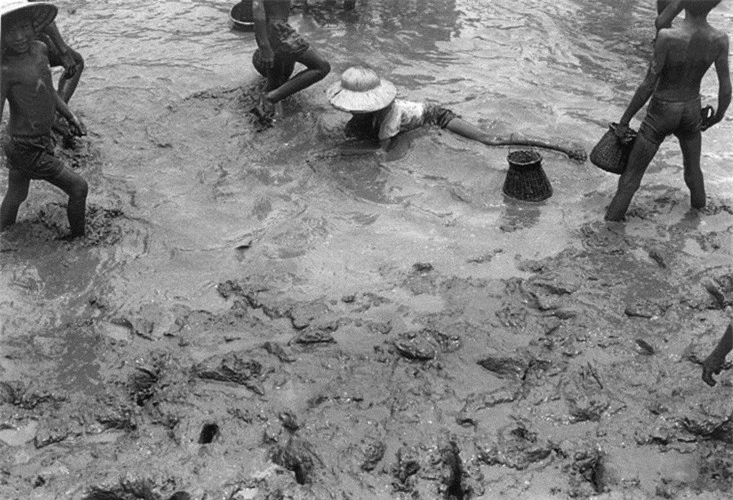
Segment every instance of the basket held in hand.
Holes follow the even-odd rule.
[[[611,123],[609,128],[592,150],[590,156],[590,161],[595,165],[605,171],[618,175],[622,174],[626,167],[630,153],[638,133],[630,128],[626,135],[627,140],[621,141],[615,134],[616,123]]]

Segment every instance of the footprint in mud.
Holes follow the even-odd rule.
[[[139,249],[141,254],[147,252],[147,232],[140,228],[138,223],[126,216],[122,210],[102,207],[90,203],[87,207],[86,220],[86,234],[83,238],[75,239],[73,244],[85,247],[102,247],[118,245],[124,240],[133,240]],[[28,237],[47,241],[64,239],[65,235],[68,231],[68,221],[65,206],[59,203],[53,202],[45,205],[39,210],[36,216],[29,221],[30,227]]]

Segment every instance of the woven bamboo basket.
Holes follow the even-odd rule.
[[[511,151],[508,157],[509,166],[503,187],[503,193],[512,198],[523,201],[536,202],[542,201],[552,196],[552,187],[542,167],[542,157],[538,152],[531,150]]]

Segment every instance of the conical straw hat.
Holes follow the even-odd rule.
[[[393,102],[397,93],[395,86],[387,80],[380,78],[373,70],[362,67],[352,67],[343,72],[340,81],[331,85],[327,91],[330,102],[336,109],[352,113],[365,113],[377,111],[385,108]]]
[[[29,2],[26,0],[0,0],[0,16],[4,17],[8,14],[26,9],[32,12],[33,20],[33,25],[36,32],[40,32],[52,22],[53,22],[57,14],[57,7],[49,2]]]

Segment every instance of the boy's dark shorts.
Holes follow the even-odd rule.
[[[639,132],[645,136],[649,141],[655,144],[661,144],[667,136],[673,134],[681,139],[687,139],[696,136],[702,128],[701,105],[700,97],[685,101],[667,101],[652,97],[647,109],[647,114],[641,125]]]
[[[51,180],[58,176],[64,168],[63,162],[54,157],[54,143],[51,136],[27,137],[16,137],[6,136],[3,141],[3,149],[7,160],[6,165],[8,169],[19,171],[30,179]]]
[[[268,37],[272,48],[276,56],[290,58],[297,57],[309,49],[310,45],[294,28],[287,23],[281,22],[273,22],[268,24]]]
[[[438,126],[441,128],[446,128],[452,119],[458,118],[458,115],[451,110],[434,104],[427,104],[425,112],[425,123]]]

